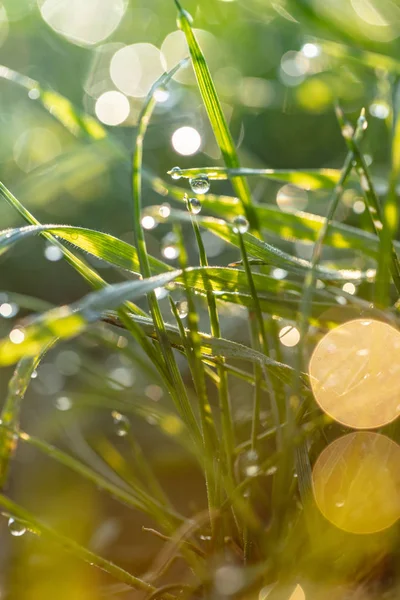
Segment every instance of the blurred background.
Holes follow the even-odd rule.
[[[170,0],[4,0],[0,1],[0,63],[39,82],[42,87],[58,92],[102,123],[113,137],[113,144],[91,143],[76,138],[37,102],[37,95],[0,76],[0,178],[42,223],[68,223],[102,230],[132,243],[130,165],[137,120],[143,101],[155,80],[188,54],[183,34],[177,30],[175,4]],[[394,77],[386,69],[400,49],[400,8],[396,0],[185,0],[184,6],[193,16],[195,30],[210,66],[243,166],[279,168],[341,167],[346,151],[332,106],[337,98],[353,120],[365,106],[370,124],[364,147],[379,193],[385,195],[390,135],[388,121]],[[112,463],[113,450],[127,451],[110,415],[113,408],[128,414],[135,398],[136,414],[131,424],[177,505],[189,515],[204,507],[204,488],[194,465],[183,458],[178,446],[167,437],[179,433],[179,423],[173,419],[166,395],[151,366],[122,335],[99,328],[97,333],[58,347],[48,355],[34,376],[23,411],[23,429],[65,447],[93,466],[100,455]],[[25,446],[20,446],[13,468],[9,488],[21,503],[79,541],[136,573],[145,569],[162,542],[140,529],[147,519],[122,507],[50,459]],[[171,167],[213,166],[222,164],[195,82],[191,66],[180,69],[167,89],[159,94],[157,107],[146,138],[144,161],[149,170],[165,180]],[[1,551],[0,598],[99,598],[108,581],[97,572],[47,547],[33,535],[11,536],[4,518],[0,523]],[[58,249],[39,239],[30,239],[0,258],[0,335],[9,331],[15,319],[53,304],[73,302],[89,290],[86,285],[62,259]],[[290,186],[252,179],[254,198],[285,211],[296,210],[325,214],[329,196],[323,192],[311,194]],[[370,228],[357,187],[345,193],[336,218],[351,224]],[[147,221],[149,252],[176,265],[176,256],[168,241],[169,226]],[[224,336],[247,341],[246,313],[235,307],[225,309]],[[212,264],[227,264],[238,257],[236,252],[205,233],[206,247]],[[251,408],[249,394],[244,403],[242,386],[235,387],[236,417],[246,425]],[[18,215],[2,202],[0,209],[1,228],[23,224]],[[284,242],[282,248],[303,258],[311,256],[309,246]],[[123,275],[90,258],[108,281],[117,281]],[[144,205],[159,204],[163,201],[145,182]],[[11,372],[4,368],[0,374],[2,398]],[[232,193],[228,183],[214,183],[214,193]],[[360,257],[341,253],[340,260],[352,266]],[[194,238],[187,237],[192,260],[196,260]],[[153,425],[162,422],[165,437]],[[324,258],[336,258],[331,249]]]

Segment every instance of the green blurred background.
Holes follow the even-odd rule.
[[[172,0],[3,0],[0,4],[0,63],[40,82],[41,86],[57,91],[108,126],[116,144],[86,143],[67,132],[26,90],[0,77],[0,178],[43,223],[66,223],[101,229],[132,243],[130,165],[136,123],[144,98],[157,76],[188,54],[176,25],[176,10]],[[280,168],[340,167],[346,151],[333,111],[333,102],[338,98],[351,118],[365,105],[370,124],[364,147],[380,194],[384,195],[388,161],[390,91],[397,78],[387,72],[388,60],[399,55],[400,9],[395,0],[230,0],[186,0],[185,7],[191,13],[244,166]],[[109,434],[118,445],[109,414],[118,402],[129,405],[133,398],[160,401],[164,394],[150,366],[133,368],[115,349],[105,353],[92,338],[62,346],[47,356],[29,390],[22,426],[52,441],[59,441],[89,463],[95,464],[94,448],[103,447]],[[71,536],[137,573],[144,569],[161,542],[139,529],[146,519],[130,513],[54,463],[23,447],[17,455],[9,487],[20,501]],[[190,67],[180,71],[158,105],[145,142],[145,165],[163,179],[171,167],[222,165]],[[99,598],[110,593],[105,580],[92,570],[48,548],[33,536],[11,539],[4,519],[1,525],[3,598]],[[11,293],[21,293],[55,304],[71,302],[86,293],[88,287],[60,258],[56,250],[38,239],[25,241],[1,258],[0,334],[8,332],[14,319],[41,307],[28,307]],[[204,507],[204,489],[193,465],[182,462],[175,445],[154,432],[150,415],[145,423],[132,421],[165,484],[188,514]],[[329,197],[326,193],[311,194],[265,181],[251,180],[255,199],[277,205],[283,210],[305,210],[324,215]],[[337,218],[369,228],[357,188],[345,194]],[[226,311],[225,335],[246,340],[245,315],[236,308]],[[237,258],[237,253],[206,237],[211,262],[225,264]],[[161,258],[162,239],[169,229],[162,225],[148,232],[149,251]],[[0,204],[1,228],[23,224],[17,215],[4,204]],[[245,422],[251,406],[242,402],[240,385],[235,391],[238,420]],[[287,243],[283,248],[302,257],[309,257],[309,247]],[[93,262],[110,282],[121,278],[109,267]],[[144,204],[161,203],[161,199],[145,184]],[[172,143],[172,135],[185,126],[193,130]],[[2,370],[0,384],[3,395],[11,371]],[[216,193],[231,193],[228,183],[212,186]],[[372,67],[365,66],[366,52],[376,52]],[[186,156],[189,143],[201,144],[198,151]],[[356,257],[343,253],[340,258],[352,265]],[[116,333],[111,345],[126,343]],[[189,236],[190,250],[195,261],[194,242]]]

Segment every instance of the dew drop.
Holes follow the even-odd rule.
[[[249,224],[247,220],[244,216],[238,216],[234,219],[233,224],[233,232],[243,234],[247,232],[249,228]]]
[[[159,86],[154,92],[154,98],[157,102],[162,103],[164,103],[168,101],[170,95],[168,89],[164,86]]]
[[[187,207],[189,211],[191,213],[196,215],[200,213],[201,211],[202,206],[200,200],[197,198],[189,198],[187,201]]]
[[[181,171],[180,167],[176,166],[177,167],[172,168],[170,172],[171,179],[178,180],[181,178]]]
[[[130,423],[127,417],[116,411],[112,411],[112,416],[115,427],[116,433],[119,437],[124,437],[128,434],[130,427]]]
[[[21,522],[17,520],[12,517],[10,517],[8,521],[8,527],[11,534],[15,537],[19,537],[25,534],[26,532],[26,528]]]
[[[40,91],[38,88],[34,87],[29,90],[28,95],[29,99],[36,100],[40,97]]]
[[[184,318],[187,317],[188,313],[188,302],[185,300],[181,300],[177,302],[176,303],[176,307],[180,318]]]
[[[193,192],[197,194],[205,194],[209,191],[210,187],[210,183],[209,178],[205,175],[199,175],[198,177],[192,178],[189,180],[190,186]]]
[[[352,126],[348,124],[346,125],[344,125],[342,129],[342,134],[345,139],[350,139],[352,138],[354,134],[354,130]]]
[[[254,477],[258,475],[260,470],[259,463],[259,458],[257,452],[253,450],[248,451],[243,457],[243,470],[246,477]]]
[[[361,130],[366,130],[368,127],[368,122],[365,116],[366,115],[361,115],[358,120],[358,126],[363,129]]]
[[[269,476],[271,476],[275,474],[277,472],[277,468],[276,466],[272,466],[266,471],[266,475]],[[297,474],[295,474],[295,477],[297,477]]]
[[[193,23],[193,18],[191,14],[187,11],[183,9],[181,9],[180,13],[177,18],[177,27],[182,30],[184,21],[186,19],[191,26]]]

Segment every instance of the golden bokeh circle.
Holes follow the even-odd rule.
[[[385,436],[374,432],[358,431],[344,436],[334,441],[321,453],[314,466],[312,475],[314,498],[319,509],[326,519],[338,528],[350,533],[361,534],[375,533],[386,529],[395,523],[400,516],[400,447],[392,440]]]
[[[313,352],[309,366],[310,381],[314,396],[321,409],[335,420],[354,429],[369,429],[383,426],[400,416],[400,333],[393,327],[383,322],[371,319],[357,319],[345,323],[328,332],[320,341]]]

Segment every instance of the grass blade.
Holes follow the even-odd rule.
[[[28,321],[23,327],[14,329],[8,338],[4,338],[0,342],[0,365],[7,365],[13,364],[25,356],[33,356],[41,352],[44,347],[55,338],[68,339],[79,335],[90,324],[100,319],[101,315],[105,310],[118,307],[129,298],[141,296],[156,288],[171,282],[176,276],[180,275],[182,271],[172,271],[149,279],[127,282],[108,286],[103,289],[89,294],[81,300],[69,306],[65,306],[53,309],[39,316]]]
[[[141,175],[143,158],[143,144],[148,125],[157,101],[155,94],[156,89],[168,82],[179,67],[179,64],[174,70],[161,76],[153,86],[144,103],[139,119],[135,147],[132,164],[133,219],[133,228],[140,268],[143,277],[148,278],[151,272],[144,232],[141,222],[142,196],[142,179]],[[201,432],[178,367],[166,332],[163,317],[155,293],[153,292],[148,295],[148,301],[161,349],[161,353],[170,381],[170,392],[179,413],[186,423],[196,445],[201,446]]]
[[[178,10],[178,24],[185,35],[191,56],[193,66],[204,105],[218,145],[221,151],[225,164],[227,168],[238,169],[240,165],[234,142],[231,135],[206,61],[192,29],[189,15],[182,7],[178,0],[174,0]],[[245,178],[241,176],[236,176],[231,179],[233,187],[242,204],[242,208],[252,228],[257,229],[257,219],[252,207],[251,193]]]
[[[332,169],[312,169],[304,171],[294,170],[285,170],[263,169],[241,168],[206,167],[204,168],[195,168],[174,170],[174,176],[178,175],[184,178],[194,178],[202,174],[207,176],[209,180],[227,180],[233,177],[242,176],[253,176],[262,177],[277,181],[284,181],[292,184],[307,190],[316,190],[334,187],[340,177],[340,170]]]
[[[0,494],[0,506],[15,518],[22,521],[30,530],[48,540],[59,545],[74,556],[106,572],[119,581],[124,583],[133,588],[149,593],[153,593],[156,589],[151,585],[129,573],[111,562],[99,556],[41,522],[30,513],[5,496]],[[165,600],[172,600],[175,598],[169,594],[164,594]]]

